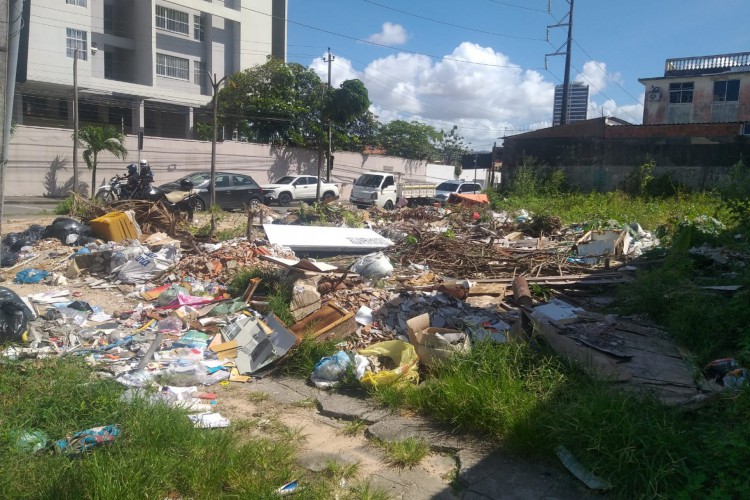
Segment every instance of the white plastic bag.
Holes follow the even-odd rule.
[[[388,276],[392,274],[394,269],[389,260],[382,252],[371,253],[360,258],[351,266],[351,270],[366,278],[374,280],[380,279]]]

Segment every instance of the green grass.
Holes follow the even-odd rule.
[[[309,377],[315,366],[323,357],[330,356],[338,350],[336,346],[338,341],[334,340],[317,341],[309,337],[306,337],[286,355],[281,362],[281,370],[284,375],[305,378]]]
[[[138,400],[130,404],[119,401],[124,388],[110,380],[95,380],[90,377],[90,369],[75,360],[53,360],[30,363],[5,363],[0,371],[0,490],[5,498],[48,498],[63,499],[108,498],[164,498],[171,494],[186,498],[272,498],[276,488],[300,476],[293,463],[296,447],[286,436],[269,434],[263,438],[250,439],[238,428],[204,430],[194,429],[184,412]],[[89,451],[76,459],[45,451],[32,455],[17,448],[13,435],[19,431],[35,429],[43,431],[52,439],[59,439],[79,430],[113,423],[121,425],[122,433],[114,444]],[[315,478],[304,478],[310,498],[330,498],[330,488]]]
[[[713,193],[693,193],[664,198],[647,198],[633,196],[620,192],[608,193],[567,193],[550,196],[535,195],[519,196],[511,195],[504,199],[498,195],[490,194],[495,209],[510,211],[525,209],[534,214],[545,214],[559,216],[564,224],[583,223],[613,219],[623,223],[639,222],[646,230],[655,230],[670,221],[702,215],[714,216],[723,221],[729,219],[729,214],[721,205],[721,197]]]
[[[389,441],[384,441],[377,443],[383,449],[388,465],[402,469],[407,468],[411,468],[417,465],[429,454],[430,448],[429,443],[422,439],[409,437],[401,440]]]
[[[344,423],[340,430],[341,434],[351,437],[357,436],[362,434],[368,426],[366,422],[355,418],[354,420],[348,421]]]
[[[606,384],[592,381],[576,368],[547,353],[537,351],[524,344],[511,342],[498,345],[480,342],[467,356],[459,356],[440,366],[430,379],[418,387],[382,388],[374,392],[375,397],[388,406],[414,410],[446,423],[456,430],[495,440],[519,455],[554,460],[553,448],[562,443],[588,468],[614,485],[614,495],[621,498],[690,497],[715,495],[740,498],[750,493],[750,479],[730,472],[742,469],[750,451],[750,427],[745,424],[745,413],[750,407],[750,391],[726,396],[695,413],[685,413],[665,407],[654,400],[623,392]]]

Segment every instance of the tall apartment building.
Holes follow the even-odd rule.
[[[264,62],[270,56],[286,59],[286,32],[287,0],[26,0],[24,11],[24,26],[21,36],[14,116],[18,124],[72,127],[73,113],[72,94],[74,57],[78,55],[79,118],[81,123],[108,123],[121,128],[126,134],[142,131],[147,135],[167,137],[191,137],[196,110],[210,102],[211,90],[208,73],[219,78]]]
[[[723,122],[750,122],[750,52],[667,59],[663,76],[638,79],[645,87],[645,97],[643,117],[643,125],[662,124]],[[750,135],[750,129],[743,132]]]
[[[589,91],[589,86],[581,82],[574,82],[569,84],[568,99],[567,118],[566,123],[572,123],[588,119],[587,118]],[[555,88],[553,118],[553,126],[558,126],[561,122],[563,92],[564,86],[558,84]]]

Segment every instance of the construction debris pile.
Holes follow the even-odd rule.
[[[189,231],[177,230],[175,216],[148,202],[118,202],[106,208],[77,198],[75,204],[87,214],[82,221],[61,218],[47,228],[32,226],[6,243],[18,257],[7,270],[15,275],[17,296],[10,288],[1,312],[3,338],[13,343],[2,352],[8,358],[82,356],[125,385],[139,390],[166,375],[186,386],[212,385],[220,381],[245,382],[268,373],[303,340],[339,339],[342,353],[322,361],[313,378],[322,388],[334,385],[350,363],[365,386],[420,381],[420,364],[427,366],[481,342],[528,341],[533,328],[556,352],[586,366],[593,374],[632,388],[647,388],[671,404],[683,404],[703,391],[691,380],[688,366],[663,332],[633,319],[593,315],[572,297],[574,292],[628,281],[633,258],[659,243],[638,225],[607,224],[605,229],[585,230],[583,225],[563,226],[557,217],[491,211],[488,205],[473,201],[465,206],[356,210],[338,203],[298,209],[272,224],[261,220],[265,238],[198,243]],[[120,295],[115,308],[83,300],[92,289]],[[543,286],[554,299],[545,304],[532,300],[531,288]],[[224,425],[217,416],[196,425]],[[24,293],[23,286],[47,286],[41,290]],[[246,276],[242,289],[238,294],[238,276]],[[637,350],[648,343],[649,355]],[[180,400],[178,389],[167,397]]]

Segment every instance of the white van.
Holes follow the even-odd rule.
[[[363,174],[355,181],[350,198],[350,202],[360,208],[364,208],[368,206],[378,206],[388,210],[395,208],[399,199],[401,199],[402,204],[425,204],[435,195],[435,186],[422,184],[403,184],[395,179],[394,173],[378,172],[368,172]]]
[[[350,202],[360,208],[375,205],[389,210],[395,207],[397,199],[397,190],[396,181],[394,175],[390,173],[380,172],[366,172],[359,177],[354,183],[350,197]]]

